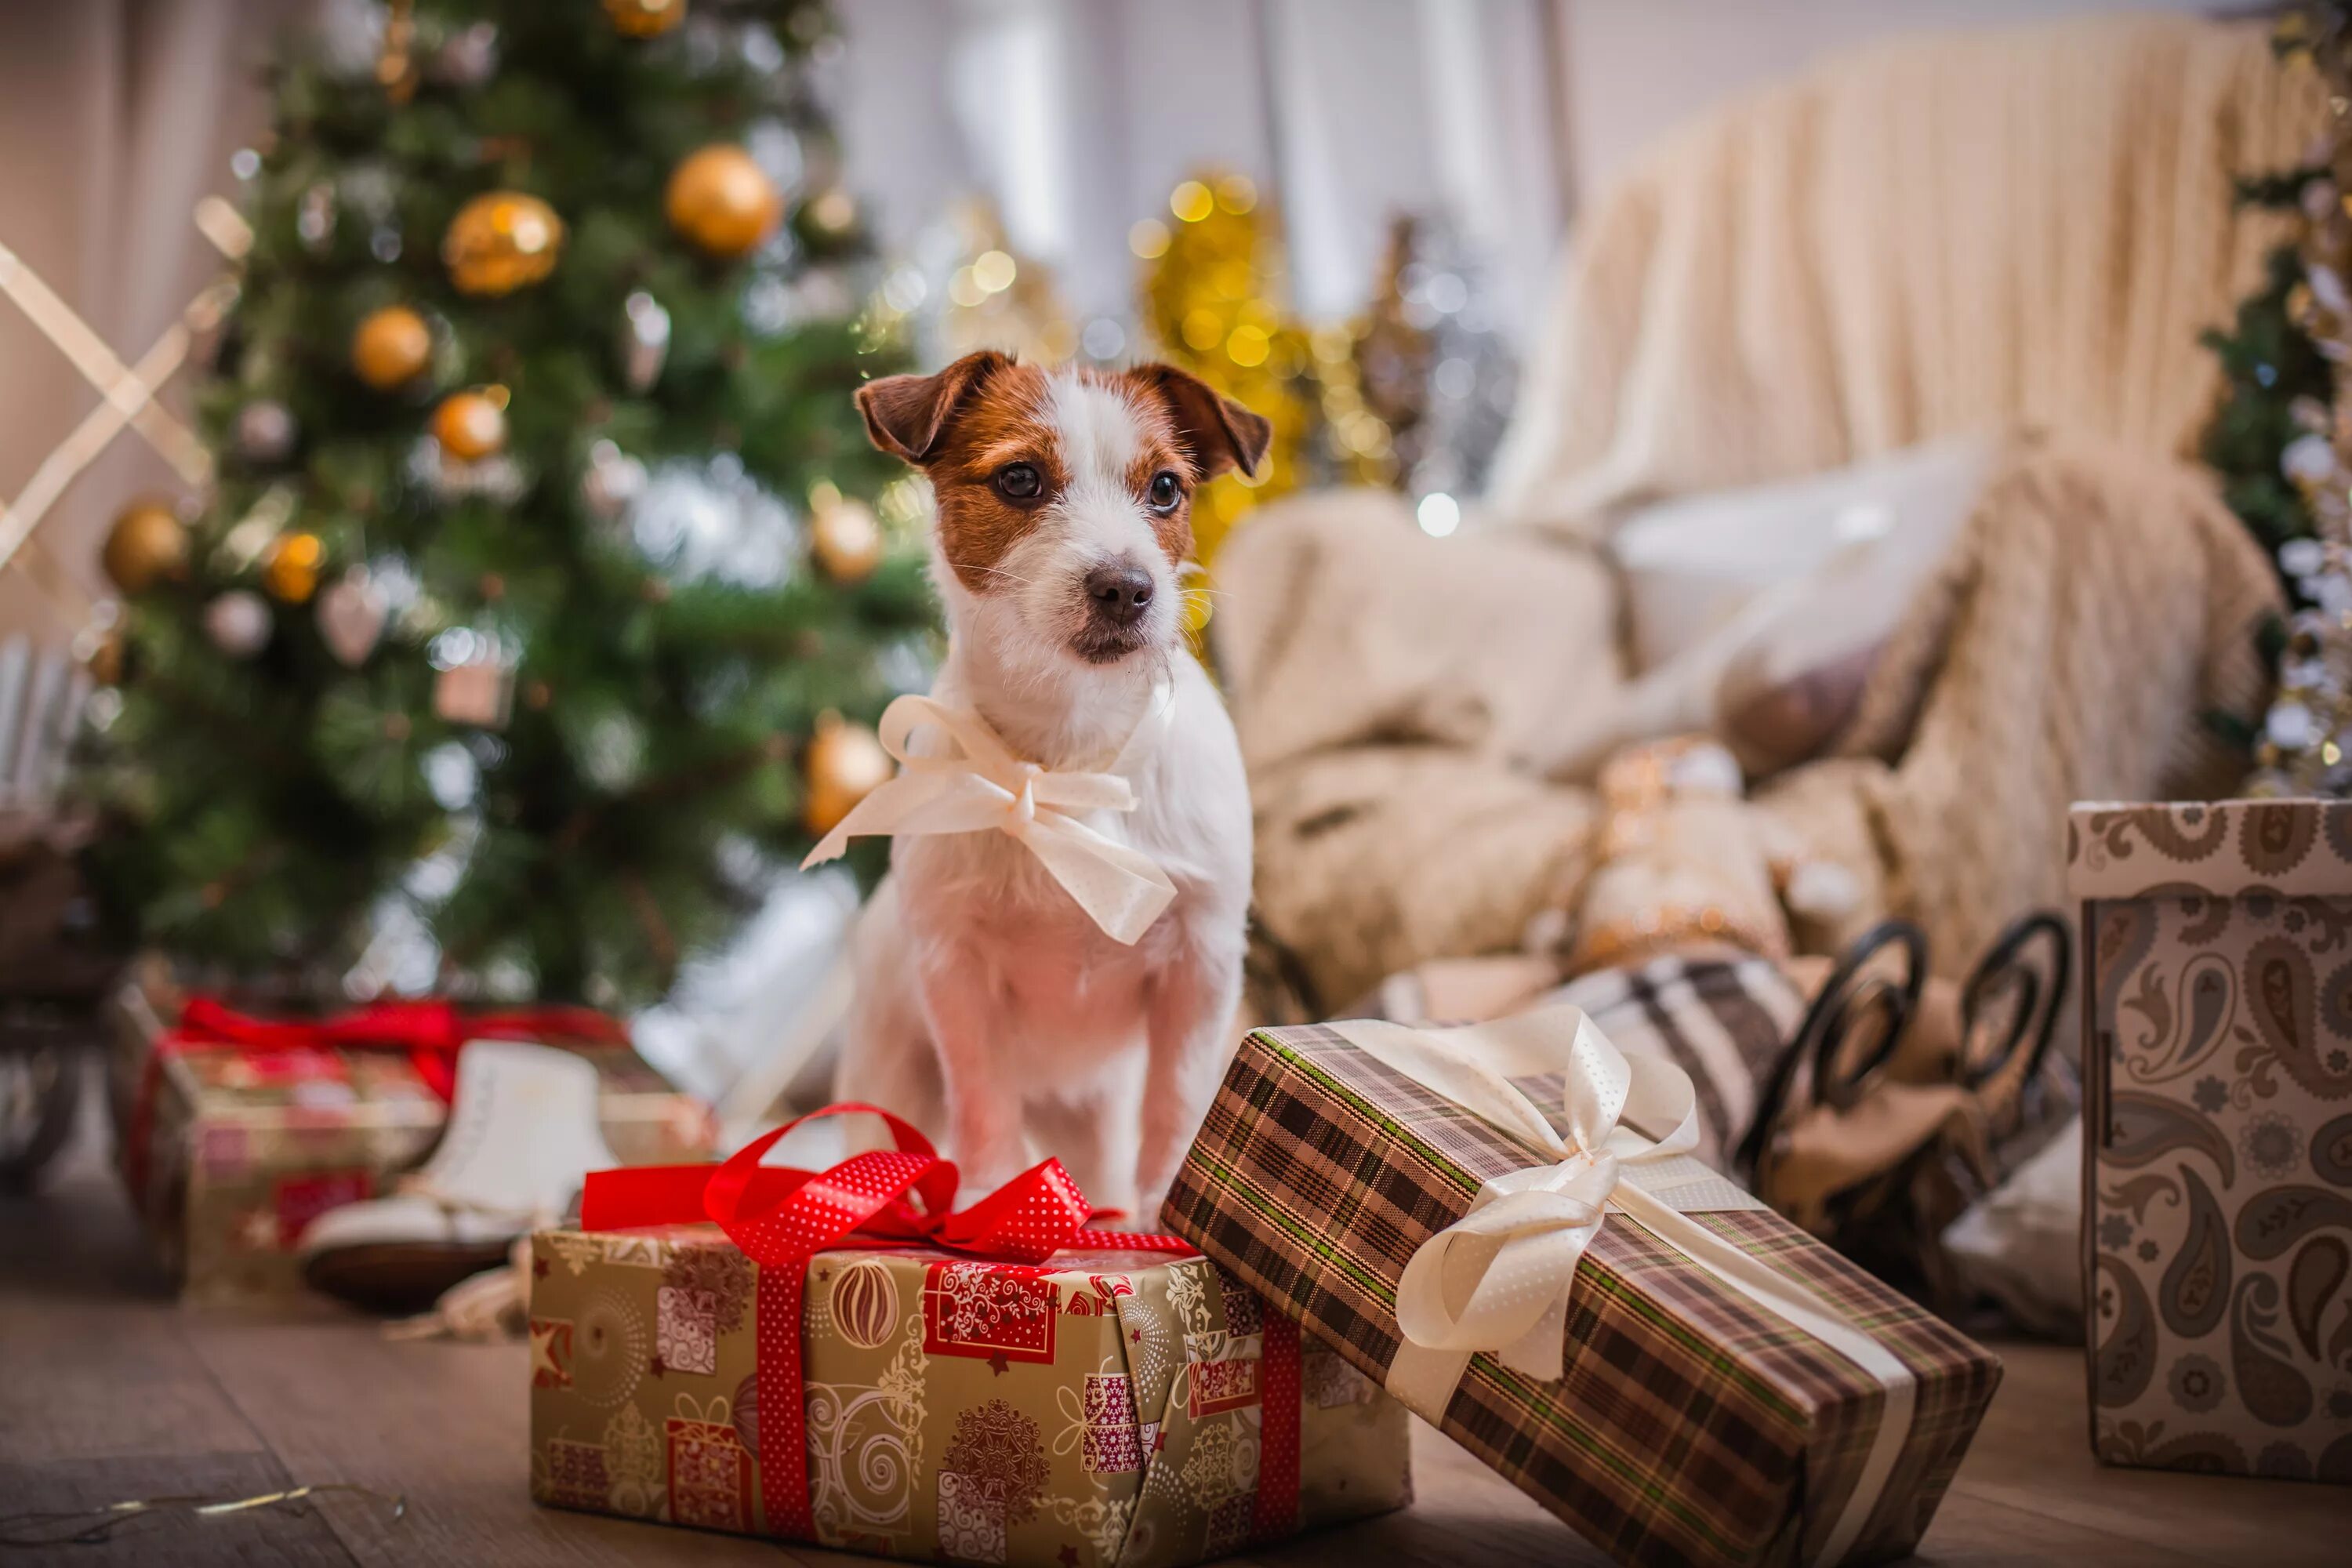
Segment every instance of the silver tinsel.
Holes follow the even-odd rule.
[[[1485,266],[1450,225],[1426,220],[1416,226],[1412,260],[1400,272],[1399,284],[1409,322],[1430,335],[1424,413],[1404,454],[1406,489],[1417,498],[1441,492],[1457,498],[1482,491],[1516,397],[1517,365],[1496,319]]]
[[[688,583],[710,579],[749,587],[772,588],[791,580],[802,557],[801,531],[787,506],[745,473],[740,457],[723,452],[705,461],[677,459],[656,466],[625,514],[626,537],[638,552],[673,579]]]

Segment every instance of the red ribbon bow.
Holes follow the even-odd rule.
[[[1100,1229],[1087,1225],[1093,1210],[1059,1159],[1047,1159],[964,1209],[950,1210],[960,1174],[919,1130],[886,1110],[860,1102],[837,1102],[804,1115],[757,1139],[721,1164],[634,1167],[589,1173],[583,1194],[581,1226],[588,1232],[712,1220],[761,1268],[756,1300],[761,1494],[770,1531],[806,1541],[816,1539],[806,1472],[802,1343],[803,1301],[808,1263],[818,1252],[841,1245],[930,1246],[1001,1262],[1038,1266],[1071,1244],[1194,1256],[1197,1249],[1174,1237]],[[759,1163],[779,1141],[804,1121],[854,1112],[872,1113],[888,1126],[896,1148],[859,1153],[820,1173]]]
[[[468,1013],[444,1000],[377,1001],[339,1015],[315,1019],[270,1019],[239,1012],[213,995],[197,994],[186,1001],[177,1024],[159,1036],[143,1067],[126,1128],[123,1158],[132,1192],[144,1201],[155,1093],[165,1059],[186,1052],[222,1049],[245,1055],[357,1048],[404,1050],[420,1079],[446,1104],[454,1098],[456,1057],[467,1041],[480,1038],[572,1042],[590,1045],[625,1046],[628,1033],[620,1022],[591,1008],[555,1005]]]

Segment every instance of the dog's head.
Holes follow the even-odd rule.
[[[936,493],[938,552],[965,600],[960,606],[1003,639],[1019,638],[1057,658],[1108,667],[1141,651],[1171,649],[1181,635],[1179,571],[1192,552],[1191,508],[1198,487],[1230,467],[1254,474],[1270,439],[1268,422],[1181,372],[1156,363],[1113,373],[1076,367],[1046,371],[986,350],[965,357],[932,376],[896,375],[865,384],[856,397],[874,444],[926,471]]]

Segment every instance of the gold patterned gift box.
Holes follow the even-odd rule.
[[[2352,1482],[2352,803],[2235,801],[2196,805],[2077,805],[2068,830],[2071,892],[2082,904],[2085,1091],[2085,1289],[2093,1446],[2107,1463]]]
[[[188,1300],[216,1302],[291,1294],[303,1289],[298,1247],[308,1224],[330,1208],[382,1194],[428,1155],[448,1117],[447,1077],[467,1018],[446,1014],[459,1027],[447,1050],[393,1043],[401,1031],[415,1032],[415,1016],[388,1021],[377,1043],[364,1043],[350,1027],[325,1030],[337,1043],[299,1043],[289,1032],[313,1027],[282,1019],[246,1018],[202,997],[186,1004],[131,985],[115,997],[109,1089],[121,1164],[133,1203]],[[547,1043],[577,1046],[600,1069],[602,1131],[618,1157],[646,1162],[698,1158],[709,1152],[717,1130],[708,1107],[673,1087],[618,1038],[616,1024],[602,1019],[594,1043],[584,1038],[586,1014],[541,1012]],[[251,1033],[241,1044],[186,1023],[216,1015],[228,1034]],[[482,1026],[510,1038],[520,1033],[493,1016]]]
[[[784,1368],[775,1278],[711,1226],[667,1226],[616,1231],[551,1230],[535,1237],[530,1313],[532,1493],[540,1502],[674,1524],[799,1539],[889,1557],[1056,1568],[1142,1568],[1199,1563],[1295,1531],[1396,1509],[1410,1499],[1408,1415],[1337,1356],[1315,1349],[1198,1255],[1123,1249],[1064,1250],[1042,1264],[997,1263],[927,1247],[839,1247],[808,1259],[796,1314],[798,1369]],[[763,1290],[770,1350],[762,1360]]]

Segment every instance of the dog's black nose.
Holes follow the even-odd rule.
[[[1091,569],[1084,580],[1094,618],[1116,626],[1129,626],[1143,616],[1154,595],[1151,574],[1134,565],[1110,564]]]

